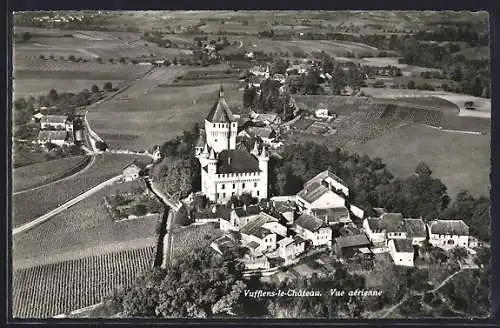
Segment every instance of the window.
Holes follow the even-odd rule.
[[[216,124],[214,122],[213,126],[216,127]]]
[[[242,183],[242,189],[245,189],[245,183]]]
[[[223,198],[227,197],[226,196],[226,193],[223,193]]]
[[[259,196],[260,192],[258,190],[257,192],[257,196]]]
[[[232,192],[232,196],[236,195],[235,194],[235,192]]]
[[[222,184],[221,187],[223,189],[225,189],[225,184]]]
[[[216,195],[218,199],[220,196],[220,194],[218,193]]]
[[[257,185],[257,182],[254,182],[254,186],[256,189]]]
[[[235,189],[236,188],[234,183],[233,182],[232,188]]]

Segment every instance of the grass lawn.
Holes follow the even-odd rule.
[[[102,89],[105,82],[111,82],[113,86],[117,86],[124,81],[120,80],[116,80],[98,79],[94,80],[84,79],[72,79],[60,78],[54,77],[56,78],[38,78],[16,79],[13,84],[13,98],[15,99],[23,97],[27,98],[30,96],[43,95],[47,95],[51,89],[55,89],[58,93],[67,92],[71,92],[75,93],[85,89],[90,90],[94,84]]]
[[[166,79],[139,81],[150,84],[141,86],[136,83],[122,94],[108,102],[104,103],[88,114],[88,119],[94,130],[114,149],[144,150],[173,138],[182,133],[183,130],[190,130],[197,121],[201,123],[210,110],[216,100],[220,84],[216,83],[191,86],[167,86],[157,87],[158,84],[169,83]],[[242,96],[238,90],[239,84],[224,82],[225,97],[231,107],[241,106]],[[171,74],[183,74],[181,71]],[[173,78],[169,76],[170,84]]]
[[[126,192],[134,188],[140,181],[124,183],[118,183],[103,189],[63,212],[56,215],[49,220],[27,231],[13,237],[12,255],[14,267],[24,267],[32,263],[41,263],[59,261],[70,258],[81,256],[86,250],[91,249],[93,254],[106,252],[117,243],[125,243],[124,248],[154,246],[156,242],[156,227],[161,218],[159,216],[116,222],[111,217],[105,207],[103,197]]]
[[[93,187],[121,173],[124,166],[135,158],[141,158],[144,156],[136,156],[124,154],[102,154],[97,156],[96,161],[85,173],[63,181],[57,182],[48,186],[24,193],[12,196],[12,226],[17,227],[34,219],[54,209],[59,205],[79,195]]]
[[[143,247],[145,248],[123,250],[111,253],[89,256],[78,259],[23,269],[13,271],[13,284],[12,288],[13,300],[13,318],[48,318],[95,304],[101,301],[103,297],[110,294],[112,290],[122,285],[131,285],[138,274],[152,266],[154,258],[154,247]]]
[[[91,158],[87,156],[74,156],[30,165],[17,168],[13,170],[13,192],[36,187],[68,176],[78,171],[86,165]]]
[[[361,154],[365,153],[372,157],[380,157],[387,164],[389,169],[397,176],[407,176],[412,174],[417,164],[423,160],[433,171],[433,176],[441,179],[448,188],[448,194],[453,198],[462,188],[467,189],[475,195],[489,195],[490,153],[490,135],[471,135],[445,132],[422,125],[409,125],[394,129],[389,133],[382,135],[363,144],[356,145],[347,150]]]

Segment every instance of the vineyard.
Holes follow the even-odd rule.
[[[36,187],[57,180],[75,173],[86,165],[89,161],[91,157],[83,156],[75,156],[66,158],[49,161],[26,166],[20,167],[13,170],[13,178],[12,180],[14,192]],[[58,167],[58,170],[54,171],[54,167]]]
[[[172,258],[180,258],[186,255],[194,249],[198,247],[208,247],[212,241],[222,234],[221,230],[215,228],[215,224],[206,224],[202,225],[184,227],[180,227],[174,232],[172,242]]]
[[[121,173],[123,166],[132,161],[136,156],[120,154],[102,154],[97,157],[94,164],[83,174],[77,175],[71,178],[31,191],[20,194],[13,195],[12,202],[12,223],[13,227],[17,227],[34,219],[56,208],[61,204],[79,195],[97,185]]]
[[[47,318],[98,303],[115,288],[121,285],[130,285],[139,273],[152,266],[154,255],[154,247],[128,250],[57,263],[17,270],[13,272],[12,298],[13,308],[13,318]]]

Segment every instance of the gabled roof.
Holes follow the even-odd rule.
[[[214,123],[228,123],[237,121],[229,108],[223,94],[223,90],[221,87],[219,94],[219,96],[206,118],[207,121]]]
[[[395,239],[393,240],[396,252],[414,253],[414,250],[411,239]]]
[[[384,230],[387,232],[403,232],[406,230],[403,226],[403,217],[401,213],[383,213],[380,218],[369,218],[367,219],[369,227],[374,231],[379,230]]]
[[[294,202],[286,201],[273,201],[273,206],[276,211],[280,213],[290,212],[294,212],[296,206]]]
[[[56,131],[48,130],[40,130],[38,134],[37,139],[40,141],[50,141],[48,140],[57,141],[62,141],[66,140],[68,134],[67,131],[63,130]]]
[[[123,167],[123,169],[125,169],[131,166],[136,166],[138,168],[142,170],[146,168],[147,165],[146,164],[141,162],[136,159],[134,159],[134,160]]]
[[[317,209],[312,209],[312,211],[313,215],[329,223],[338,223],[343,222],[350,221],[349,216],[349,210],[345,207],[339,207],[335,208]]]
[[[346,183],[340,178],[328,170],[326,170],[321,172],[305,183],[304,186],[305,187],[314,183],[319,182],[321,183],[323,181],[328,177],[347,187]]]
[[[407,238],[424,237],[428,236],[427,235],[426,228],[424,221],[421,219],[404,219],[403,221],[403,225],[405,230],[407,234]]]
[[[277,222],[279,220],[265,213],[261,212],[258,217],[252,220],[240,229],[240,233],[248,235],[253,235],[261,238],[266,235],[273,233],[267,229],[263,227],[264,224],[270,222]]]
[[[314,183],[307,185],[296,195],[302,198],[309,203],[312,203],[317,200],[326,193],[331,192],[328,188],[321,184],[321,182],[314,182]]]
[[[349,236],[339,237],[335,239],[335,243],[341,248],[352,247],[365,247],[371,244],[365,234],[359,234],[357,235],[353,235]]]
[[[239,173],[260,172],[259,163],[257,159],[252,155],[246,151],[238,149],[226,149],[220,152],[218,161],[217,170],[217,174],[235,173]]]
[[[304,213],[294,222],[294,224],[303,228],[310,231],[315,232],[321,228],[326,227],[328,227],[327,226],[324,221],[321,220],[315,217],[308,214]]]
[[[60,123],[58,124],[64,123],[68,120],[68,116],[58,115],[45,115],[41,118],[41,122],[50,123]]]
[[[434,234],[451,235],[469,236],[469,227],[461,220],[435,220],[430,225],[430,232]]]

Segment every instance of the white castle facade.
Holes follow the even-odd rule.
[[[230,200],[232,196],[240,196],[246,192],[259,199],[267,198],[268,188],[268,158],[265,147],[260,150],[256,142],[251,152],[245,149],[237,149],[236,138],[238,131],[238,123],[228,106],[224,97],[223,89],[221,87],[218,98],[205,120],[205,128],[200,130],[200,138],[195,148],[196,156],[199,160],[201,165],[201,191],[210,200],[219,203],[224,203]]]

